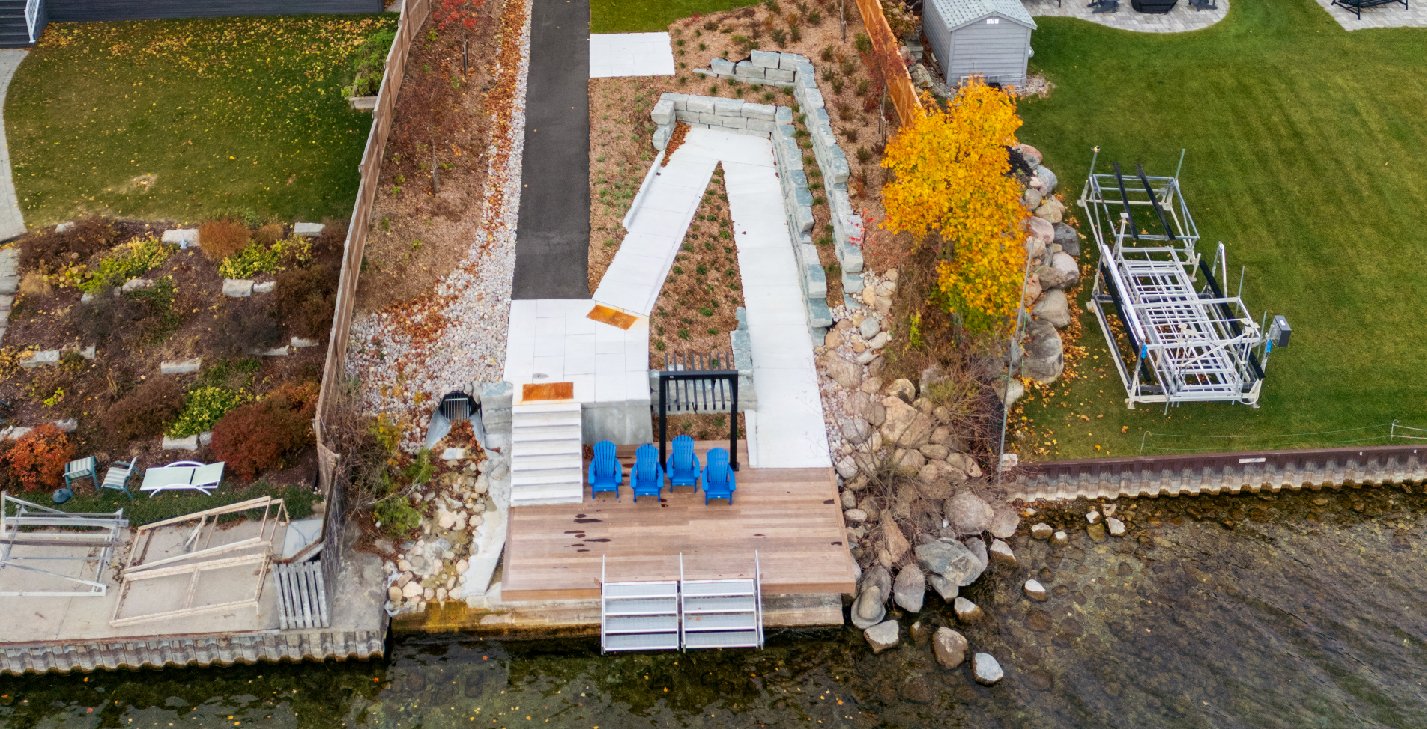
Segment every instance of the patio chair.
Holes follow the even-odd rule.
[[[132,457],[127,463],[123,461],[113,461],[107,469],[99,489],[108,489],[122,492],[128,499],[133,497],[127,486],[128,481],[132,478],[137,459]]]
[[[712,499],[727,499],[730,505],[733,503],[733,494],[736,489],[736,476],[729,463],[729,454],[727,450],[722,448],[716,448],[709,451],[707,455],[707,464],[702,472],[703,486],[706,505]]]
[[[636,451],[636,461],[631,470],[631,486],[636,504],[639,496],[654,496],[656,500],[660,498],[663,486],[664,474],[658,462],[658,449],[651,444],[643,444]]]
[[[74,482],[87,477],[92,481],[97,478],[98,462],[96,457],[90,456],[70,461],[66,464],[63,474],[66,489],[72,489]]]
[[[689,435],[678,435],[673,440],[673,450],[666,464],[666,469],[670,482],[671,492],[675,487],[690,486],[697,490],[700,471],[700,461],[694,450],[694,440]]]
[[[162,491],[171,490],[195,490],[207,495],[220,484],[225,463],[206,464],[192,461],[179,461],[166,466],[150,468],[146,470],[140,491],[149,492],[151,497]]]
[[[595,443],[593,457],[588,469],[588,478],[592,498],[601,493],[614,493],[617,501],[619,498],[619,488],[623,478],[622,467],[616,456],[616,445],[611,441],[606,440]]]

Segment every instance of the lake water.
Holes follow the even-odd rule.
[[[1131,524],[1129,537],[1096,544],[1084,533],[1082,509],[1056,513],[1051,519],[1074,530],[1070,546],[1059,548],[1020,537],[1012,542],[1023,565],[1014,572],[1000,567],[965,594],[987,609],[987,621],[963,629],[974,649],[990,651],[1006,667],[1007,679],[990,689],[972,683],[967,666],[952,672],[936,667],[927,644],[910,643],[873,657],[854,630],[772,633],[765,651],[601,657],[596,640],[505,642],[458,636],[398,637],[384,662],[152,671],[0,680],[0,726],[7,727],[733,727],[1427,727],[1427,552],[1421,540],[1427,525],[1427,498],[1399,487],[1379,490],[1121,502]],[[1035,575],[1052,590],[1047,603],[1031,603],[1020,596],[1021,581]],[[928,625],[955,624],[933,595],[921,619]]]

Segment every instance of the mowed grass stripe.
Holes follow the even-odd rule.
[[[1092,145],[1102,146],[1101,161],[1144,162],[1152,175],[1172,173],[1181,148],[1188,149],[1182,182],[1202,235],[1200,251],[1212,260],[1215,243],[1224,240],[1229,256],[1229,288],[1236,288],[1240,266],[1248,266],[1243,293],[1253,313],[1287,313],[1294,326],[1293,346],[1274,355],[1260,408],[1201,404],[1127,411],[1102,337],[1088,314],[1079,344],[1101,359],[1079,365],[1079,379],[1055,386],[1053,398],[1030,397],[1024,411],[1034,424],[1017,449],[1037,458],[1135,454],[1145,430],[1156,434],[1146,452],[1323,445],[1367,436],[1363,432],[1292,434],[1357,428],[1394,420],[1427,427],[1427,379],[1420,374],[1427,354],[1415,292],[1427,291],[1427,240],[1421,222],[1427,194],[1416,159],[1427,145],[1427,82],[1421,68],[1427,30],[1345,32],[1310,0],[1267,0],[1235,4],[1227,21],[1205,31],[1172,36],[1134,35],[1068,19],[1039,18],[1034,63],[1056,86],[1049,98],[1024,101],[1022,138],[1042,149],[1072,204],[1087,174]]]

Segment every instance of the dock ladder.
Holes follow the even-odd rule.
[[[681,650],[715,648],[762,648],[764,636],[761,597],[761,570],[758,556],[755,552],[753,577],[691,580],[685,577],[682,553],[680,557],[680,575],[678,581],[609,582],[605,580],[605,567],[602,559],[601,596],[602,651],[607,652],[653,650]]]

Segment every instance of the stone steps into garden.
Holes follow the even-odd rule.
[[[512,410],[511,482],[511,503],[513,507],[532,504],[579,503],[583,498],[583,455],[580,402],[557,402],[515,405]]]

